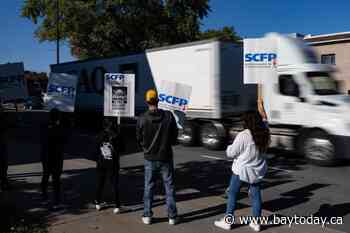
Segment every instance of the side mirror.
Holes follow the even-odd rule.
[[[308,101],[307,100],[305,97],[299,97],[300,102],[304,103]]]

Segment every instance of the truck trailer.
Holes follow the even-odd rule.
[[[76,111],[88,113],[103,112],[103,81],[105,73],[135,73],[135,110],[136,116],[145,110],[144,93],[151,88],[158,88],[163,79],[192,86],[190,102],[188,106],[179,139],[182,144],[188,146],[200,144],[209,149],[220,149],[229,141],[231,141],[242,127],[239,116],[242,112],[256,108],[257,102],[257,84],[243,84],[243,71],[244,59],[253,59],[253,57],[244,57],[243,44],[226,42],[217,39],[213,39],[146,50],[144,53],[126,56],[62,63],[58,65],[51,65],[51,71],[55,73],[65,73],[74,74],[79,77],[78,93],[76,103]],[[339,85],[332,75],[334,71],[332,67],[318,63],[317,57],[312,49],[298,39],[274,33],[265,36],[276,42],[278,61],[275,75],[268,77],[268,81],[263,86],[263,97],[268,116],[272,137],[271,146],[295,151],[303,155],[313,163],[325,165],[332,164],[340,159],[350,157],[350,97],[340,93]]]

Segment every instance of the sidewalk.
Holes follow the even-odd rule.
[[[115,215],[112,212],[112,208],[96,211],[91,203],[93,190],[90,188],[94,186],[93,180],[87,178],[94,174],[95,163],[89,160],[83,159],[72,159],[65,161],[65,172],[64,176],[65,188],[65,202],[68,204],[66,208],[56,212],[50,212],[46,206],[41,205],[38,200],[39,194],[37,190],[40,180],[40,175],[41,167],[40,163],[32,163],[28,164],[11,166],[9,171],[11,180],[25,188],[19,192],[17,190],[11,191],[7,197],[10,200],[24,208],[34,215],[37,215],[46,220],[49,227],[49,231],[53,233],[95,233],[99,232],[104,233],[116,232],[121,233],[136,233],[147,232],[162,233],[166,232],[170,233],[175,232],[225,232],[217,228],[212,224],[215,220],[223,216],[226,200],[218,196],[211,196],[178,201],[179,214],[182,220],[177,226],[168,226],[163,198],[155,201],[155,223],[151,225],[145,225],[141,222],[142,208],[142,202],[140,202],[142,194],[138,193],[132,193],[133,188],[133,182],[128,183],[128,187],[123,186],[127,193],[122,193],[122,199],[126,199],[126,196],[138,196],[139,201],[132,204],[128,203],[128,207],[131,211],[123,214]],[[286,225],[281,225],[277,226],[268,226],[264,228],[263,232],[270,233],[284,233],[295,232],[316,233],[320,232],[333,233],[341,233],[339,231],[314,225],[294,225],[290,228]],[[250,210],[247,206],[239,205],[236,214],[239,216],[250,216]],[[252,232],[249,227],[241,225],[233,227],[232,232]],[[191,194],[196,193],[196,190],[182,190],[176,195]],[[90,187],[87,196],[81,196],[76,190],[80,190],[82,194],[87,187]],[[271,215],[272,213],[264,211],[265,216]],[[85,176],[79,176],[78,173],[85,173]]]
[[[220,197],[226,187],[223,177],[228,176],[222,169],[221,160],[212,163],[193,161],[177,164],[177,203],[181,222],[175,226],[168,225],[166,216],[164,200],[162,193],[157,193],[154,210],[155,214],[155,223],[146,227],[141,221],[141,216],[143,212],[143,156],[132,151],[136,148],[131,139],[128,143],[130,150],[127,156],[121,158],[122,171],[120,176],[121,188],[121,202],[132,211],[118,215],[114,215],[111,208],[97,212],[91,203],[94,198],[96,170],[95,162],[86,158],[91,159],[91,151],[95,148],[93,139],[85,132],[75,132],[64,164],[64,173],[62,178],[65,208],[59,211],[54,212],[50,210],[50,205],[41,203],[39,190],[41,177],[41,165],[39,161],[40,144],[37,129],[33,126],[27,124],[29,128],[24,128],[9,132],[9,151],[12,156],[10,159],[9,176],[14,187],[12,191],[0,193],[1,200],[17,212],[24,211],[47,225],[51,233],[110,233],[114,232],[123,233],[140,233],[144,232],[165,233],[179,232],[188,233],[225,232],[213,226],[214,221],[222,217],[225,210],[226,200]],[[275,225],[264,228],[262,232],[271,233],[282,233],[295,232],[316,233],[320,232],[333,233],[342,233],[329,228],[322,228],[318,225],[294,225],[290,228],[286,225]],[[250,207],[239,202],[236,216],[250,216]],[[252,232],[248,226],[239,225],[233,228],[232,232]],[[110,189],[106,190],[106,200],[113,200],[112,194]],[[264,211],[263,216],[271,216],[272,212]],[[32,118],[42,117],[34,114]],[[134,135],[134,131],[130,130],[130,135]],[[210,178],[213,181],[207,182]]]

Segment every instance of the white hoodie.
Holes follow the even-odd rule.
[[[260,182],[265,175],[267,171],[267,165],[265,160],[254,143],[253,138],[248,128],[237,135],[234,141],[231,145],[227,147],[226,152],[227,156],[234,159],[232,166],[233,173],[239,176],[240,180],[251,184]]]

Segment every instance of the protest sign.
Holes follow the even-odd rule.
[[[244,63],[244,84],[263,84],[267,80],[272,78],[276,75],[277,69],[277,63],[278,59],[277,54],[277,42],[272,38],[261,38],[257,39],[244,39],[244,57],[243,55]]]
[[[135,75],[133,74],[108,73],[105,76],[104,104],[104,116],[127,117],[133,117],[135,114]]]
[[[74,112],[75,108],[75,104],[77,89],[78,76],[62,73],[51,73],[48,82],[47,92],[46,103],[48,110],[55,108],[61,111],[66,112]]]
[[[190,99],[192,88],[191,86],[179,83],[163,80],[162,81],[158,91],[159,103],[159,108],[160,108],[168,110],[175,110],[179,111],[184,112],[187,110],[190,100]]]

